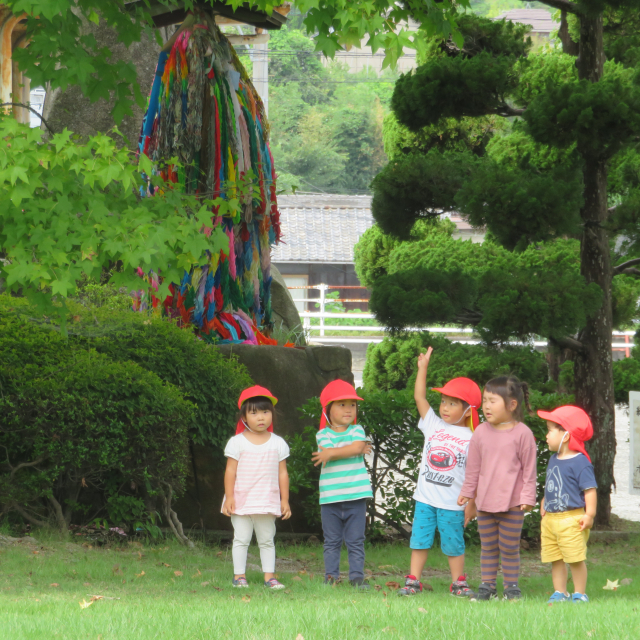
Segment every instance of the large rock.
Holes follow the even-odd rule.
[[[275,265],[271,264],[271,274],[272,278],[271,289],[271,296],[272,314],[276,333],[291,332],[291,336],[290,341],[300,345],[306,345],[302,323],[299,313],[285,282],[281,274]]]
[[[326,384],[336,379],[342,379],[353,383],[350,351],[342,347],[332,347],[318,346],[302,348],[288,348],[276,346],[224,345],[217,348],[228,357],[235,356],[246,367],[255,383],[267,387],[278,399],[275,423],[275,432],[285,437],[301,432],[306,425],[297,410],[311,398],[318,396]],[[176,510],[186,530],[192,528],[201,528],[202,524],[209,530],[231,529],[230,519],[220,513],[224,490],[223,482],[224,470],[216,461],[211,448],[206,446],[193,446],[193,472],[185,496],[176,503]],[[293,517],[287,521],[278,521],[278,530],[296,532],[310,532],[310,527],[306,523],[302,509],[297,506],[296,495],[291,495]],[[233,425],[229,425],[229,438],[234,434]]]
[[[126,143],[121,137],[111,131],[116,124],[110,114],[114,101],[99,100],[93,103],[83,95],[77,86],[72,86],[65,90],[58,89],[47,92],[42,116],[56,134],[66,128],[84,138],[100,132],[109,134],[121,146]],[[95,37],[99,47],[107,47],[111,52],[111,62],[121,61],[130,62],[135,66],[139,85],[143,96],[147,97],[151,88],[160,51],[160,47],[153,37],[149,38],[143,34],[141,41],[132,43],[128,48],[117,41],[117,32],[101,20],[99,26],[84,20],[83,33],[92,33]],[[118,128],[128,141],[128,149],[135,150],[137,146],[140,130],[146,108],[134,104],[132,108],[133,114],[124,118]]]

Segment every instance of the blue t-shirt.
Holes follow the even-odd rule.
[[[547,512],[552,513],[564,512],[585,507],[584,491],[593,488],[597,488],[593,467],[585,455],[581,453],[573,457],[566,459],[559,459],[557,454],[552,455],[549,461],[546,476],[544,498],[544,507]]]

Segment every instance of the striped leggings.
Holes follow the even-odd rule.
[[[493,513],[478,511],[478,526],[481,542],[481,570],[482,582],[495,585],[501,555],[504,585],[518,584],[520,565],[520,541],[523,524],[524,512],[518,507],[513,507],[507,512]]]

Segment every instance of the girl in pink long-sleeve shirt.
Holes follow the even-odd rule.
[[[486,421],[477,427],[470,441],[465,478],[457,504],[463,505],[475,497],[478,514],[478,527],[481,540],[481,567],[482,581],[476,596],[476,600],[489,600],[497,597],[496,576],[501,555],[504,580],[504,599],[519,599],[521,595],[518,585],[520,562],[520,540],[525,511],[530,511],[536,503],[536,463],[537,447],[531,430],[521,422],[525,405],[530,411],[527,384],[514,377],[502,376],[493,379],[485,385],[482,408]]]

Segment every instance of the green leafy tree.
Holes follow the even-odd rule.
[[[391,327],[410,322],[464,322],[477,327],[484,340],[491,343],[534,334],[547,336],[557,350],[566,350],[573,362],[576,400],[590,415],[596,431],[590,447],[598,481],[599,522],[608,522],[615,447],[611,333],[616,322],[630,321],[636,306],[628,302],[635,283],[619,276],[638,276],[638,214],[636,142],[640,127],[640,94],[635,71],[623,60],[605,62],[605,41],[611,49],[616,35],[606,36],[602,26],[604,9],[617,15],[638,10],[630,3],[549,0],[548,5],[561,10],[562,53],[528,55],[529,44],[520,28],[468,16],[458,22],[464,39],[463,45],[444,40],[417,70],[400,78],[391,104],[398,122],[414,132],[439,125],[445,118],[476,118],[495,116],[511,119],[506,133],[489,141],[483,154],[474,154],[468,149],[435,150],[394,157],[374,182],[373,213],[382,230],[407,240],[417,220],[439,216],[444,211],[458,210],[475,226],[488,228],[492,242],[471,252],[490,260],[475,277],[459,265],[452,265],[441,250],[432,258],[424,253],[420,267],[415,265],[419,249],[397,249],[406,252],[403,268],[375,282],[372,305]],[[576,41],[572,36],[568,14],[572,16]],[[412,319],[399,319],[400,310]]]

